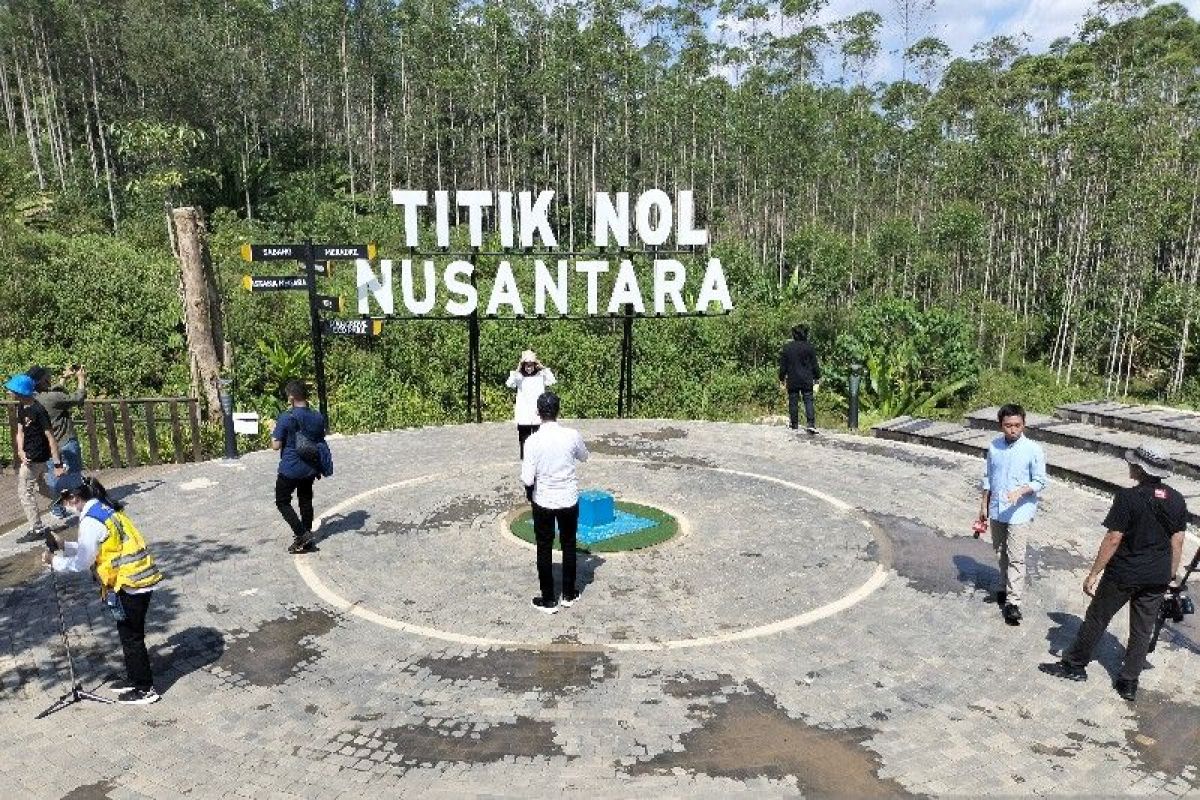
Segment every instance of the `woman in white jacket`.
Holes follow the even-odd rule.
[[[533,350],[525,350],[516,369],[510,373],[506,382],[506,387],[516,390],[516,395],[514,416],[518,431],[520,457],[523,458],[524,445],[527,438],[539,428],[541,422],[537,409],[537,400],[548,388],[556,383],[556,379],[551,370],[543,366]]]

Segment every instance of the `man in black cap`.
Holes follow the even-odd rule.
[[[1130,607],[1130,634],[1123,663],[1114,687],[1120,696],[1129,701],[1135,700],[1139,675],[1143,668],[1156,620],[1167,586],[1174,583],[1179,566],[1188,514],[1183,496],[1161,480],[1173,473],[1170,456],[1157,445],[1145,444],[1125,453],[1131,478],[1138,482],[1132,487],[1118,490],[1103,524],[1109,530],[1100,546],[1096,559],[1083,585],[1083,592],[1092,597],[1083,623],[1072,645],[1064,651],[1060,662],[1039,665],[1042,672],[1076,681],[1087,680],[1086,668],[1096,644],[1112,618],[1127,602]]]
[[[814,391],[820,380],[821,373],[817,357],[814,349],[808,340],[808,328],[802,325],[798,325],[792,328],[793,339],[782,348],[779,359],[778,379],[788,395],[790,429],[798,429],[798,413],[799,399],[803,398],[806,420],[806,431],[810,434],[816,434],[814,399]]]
[[[34,381],[36,389],[35,400],[47,411],[52,431],[58,443],[61,456],[66,472],[57,478],[49,464],[45,477],[48,489],[55,499],[50,509],[51,514],[63,520],[69,516],[57,498],[62,490],[71,489],[81,484],[83,468],[82,452],[71,415],[71,409],[82,405],[86,398],[85,371],[81,365],[64,370],[60,381],[52,386],[50,371],[41,366],[34,366],[26,373]],[[74,377],[77,389],[69,394],[62,382]]]

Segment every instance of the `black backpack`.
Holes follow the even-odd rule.
[[[292,419],[294,426],[292,441],[293,448],[300,459],[306,464],[312,468],[320,475],[324,472],[319,445],[302,430],[298,419],[293,414]]]

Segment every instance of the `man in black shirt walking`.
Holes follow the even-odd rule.
[[[43,524],[37,498],[40,483],[45,477],[48,469],[52,469],[55,476],[60,477],[66,472],[48,414],[34,398],[36,384],[28,375],[18,374],[5,383],[5,387],[17,401],[16,462],[18,466],[18,500],[30,526],[30,530],[17,541],[25,542],[41,540],[49,528]]]
[[[798,426],[798,400],[803,396],[808,434],[817,434],[815,423],[814,390],[819,382],[821,374],[816,354],[808,339],[808,328],[802,325],[798,325],[792,328],[793,340],[784,345],[780,354],[778,376],[781,386],[787,391],[789,406],[789,422],[791,429],[795,430]]]
[[[1181,494],[1161,481],[1172,473],[1172,459],[1156,445],[1144,444],[1125,453],[1131,476],[1138,484],[1118,491],[1103,524],[1109,530],[1102,542],[1092,568],[1084,582],[1083,591],[1093,598],[1074,643],[1064,651],[1061,661],[1040,666],[1042,672],[1077,681],[1087,680],[1086,668],[1096,644],[1114,615],[1128,602],[1130,609],[1130,633],[1124,661],[1114,687],[1123,698],[1133,702],[1157,617],[1168,584],[1173,583],[1179,566],[1187,519],[1187,506]]]

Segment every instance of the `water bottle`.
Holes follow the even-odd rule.
[[[105,597],[105,603],[114,621],[119,623],[126,619],[126,615],[117,592],[108,592]]]

